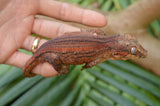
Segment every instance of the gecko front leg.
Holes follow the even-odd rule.
[[[62,65],[61,61],[58,55],[54,53],[45,53],[44,56],[44,61],[50,63],[53,67],[58,73],[58,76],[61,76],[63,73],[67,73],[69,68],[69,65]]]

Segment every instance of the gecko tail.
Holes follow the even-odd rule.
[[[26,77],[33,77],[37,74],[32,73],[33,68],[38,64],[39,64],[38,60],[37,62],[35,58],[30,58],[32,59],[29,59],[23,68],[23,75]]]

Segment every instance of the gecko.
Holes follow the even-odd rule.
[[[76,65],[85,64],[82,68],[81,70],[88,68],[90,68],[108,59],[113,60],[125,60],[138,58],[142,58],[146,57],[148,51],[144,49],[133,35],[127,34],[118,34],[110,36],[105,36],[105,33],[101,30],[83,30],[81,31],[73,32],[69,32],[62,35],[58,37],[52,39],[48,41],[41,46],[39,48],[28,61],[25,65],[23,69],[23,75],[26,77],[31,77],[35,76],[35,74],[31,72],[35,66],[41,63],[47,62],[52,65],[55,70],[57,71],[59,76],[64,73],[68,73],[69,65]]]

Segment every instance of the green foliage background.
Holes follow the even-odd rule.
[[[20,106],[31,105],[40,106],[53,105],[68,106],[72,105],[77,106],[83,105],[84,106],[95,106],[99,105],[110,106],[149,106],[147,105],[154,106],[160,106],[160,78],[159,78],[141,67],[134,64],[128,61],[113,61],[109,60],[96,66],[90,69],[85,70],[81,72],[80,70],[82,66],[81,65],[77,66],[71,66],[69,73],[60,77],[44,78],[40,76],[37,76],[33,78],[25,78],[22,74],[21,69],[11,66],[5,65],[0,65],[0,106],[7,105]],[[125,8],[129,5],[135,2],[137,0],[68,0],[66,1],[71,2],[74,4],[79,4],[85,7],[90,6],[98,5],[98,8],[105,11],[116,11],[121,10]],[[160,32],[160,20],[156,20],[148,26],[148,30],[153,36],[157,37]]]

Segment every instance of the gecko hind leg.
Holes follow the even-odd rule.
[[[64,74],[68,73],[69,65],[62,65],[62,64],[58,55],[53,53],[46,53],[44,56],[45,61],[51,64],[56,71],[58,72],[58,76],[62,76],[60,75]]]
[[[42,61],[47,62],[52,65],[55,70],[58,72],[58,76],[60,76],[62,73],[61,71],[63,67],[62,66],[59,56],[57,54],[54,54],[54,53],[45,53],[43,56],[45,57],[43,58],[44,60]],[[64,73],[64,72],[63,72]]]

